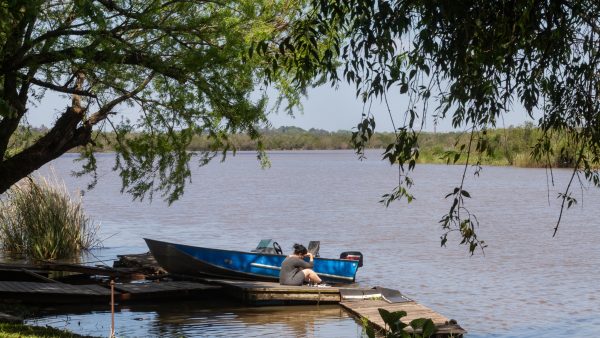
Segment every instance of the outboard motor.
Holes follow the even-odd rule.
[[[358,267],[362,267],[363,265],[363,255],[361,252],[355,251],[349,251],[345,252],[342,252],[340,255],[340,259],[342,259],[355,260],[359,262],[358,265]]]
[[[320,241],[310,241],[308,245],[308,252],[313,254],[314,257],[320,257],[319,255],[320,245]]]

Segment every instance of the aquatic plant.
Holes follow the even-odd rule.
[[[427,338],[433,336],[436,331],[435,325],[431,319],[422,318],[414,319],[408,325],[400,320],[408,314],[404,311],[390,312],[380,307],[378,311],[385,324],[385,329],[384,337],[389,338]],[[370,338],[376,338],[376,333],[372,326],[368,326],[368,321],[363,321],[363,325],[365,328],[366,335]],[[412,333],[405,329],[408,327],[412,328]]]
[[[0,201],[0,243],[4,251],[13,254],[18,254],[35,259],[52,259],[71,258],[76,256],[83,250],[87,250],[100,244],[97,235],[98,226],[93,224],[83,211],[81,200],[75,200],[71,198],[64,184],[50,182],[44,178],[35,181],[30,178],[26,178],[11,188]]]

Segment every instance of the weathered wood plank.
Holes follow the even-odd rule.
[[[249,292],[278,292],[305,293],[309,294],[316,293],[328,293],[339,294],[339,288],[335,287],[321,287],[299,286],[295,286],[281,285],[275,282],[251,281],[226,280],[220,279],[202,279],[206,282],[236,287]]]
[[[273,282],[253,281],[226,280],[220,279],[202,279],[206,282],[212,283],[223,286],[230,296],[251,304],[280,303],[290,304],[291,303],[313,303],[317,304],[322,303],[340,303],[340,288],[336,287],[288,286]]]
[[[78,287],[89,290],[91,295],[105,296],[109,296],[110,294],[110,290],[109,286],[104,287],[104,286],[92,284],[87,284],[89,285],[77,285]],[[115,294],[119,294],[119,292],[115,290]]]
[[[13,299],[25,301],[34,301],[39,300],[40,302],[69,301],[75,301],[78,297],[89,298],[98,298],[109,299],[111,292],[109,287],[94,284],[82,285],[74,285],[58,283],[18,282],[0,281],[0,299]],[[117,284],[115,287],[115,294],[122,301],[139,299],[144,300],[160,298],[176,298],[196,296],[204,296],[213,294],[215,290],[221,289],[221,286],[203,284],[194,282],[180,281],[173,281],[175,282]]]
[[[46,262],[47,263],[35,264],[18,264],[0,263],[0,269],[20,271],[22,269],[37,271],[60,271],[81,273],[89,275],[97,275],[115,277],[126,276],[130,273],[119,271],[109,267],[98,267],[75,264],[58,263]]]
[[[66,294],[78,294],[89,295],[93,294],[104,295],[109,295],[110,291],[98,285],[73,285],[58,283],[19,282],[4,281],[0,281],[0,293],[43,293]]]
[[[39,280],[42,280],[46,282],[53,283],[61,283],[61,282],[48,278],[37,273],[36,272],[25,269],[21,269],[21,271],[22,271],[28,275],[33,277]]]
[[[220,286],[210,285],[200,283],[183,281],[169,281],[171,282],[148,283],[138,283],[116,284],[114,289],[124,292],[135,294],[140,294],[157,293],[178,291],[217,290],[221,288]]]
[[[297,301],[301,302],[332,303],[338,303],[340,299],[339,295],[323,293],[324,294],[313,293],[309,294],[283,293],[252,293],[248,295],[248,300],[257,301]]]
[[[166,299],[185,298],[202,296],[203,297],[215,295],[215,292],[223,288],[221,286],[185,281],[170,281],[168,282],[138,283],[115,284],[115,289],[121,292],[119,299],[123,301],[134,300]]]

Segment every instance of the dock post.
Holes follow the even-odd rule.
[[[111,327],[110,338],[115,338],[115,332],[114,313],[114,289],[115,283],[113,279],[112,278],[110,282],[111,290]]]

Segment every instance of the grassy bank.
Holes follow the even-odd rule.
[[[489,130],[484,133],[479,133],[473,143],[481,142],[485,144],[485,150],[470,161],[472,163],[478,159],[485,165],[509,165],[523,167],[544,167],[548,162],[554,167],[568,167],[574,165],[575,151],[569,145],[568,139],[564,135],[550,137],[548,141],[552,151],[552,157],[540,162],[533,160],[531,154],[534,148],[543,136],[540,130],[530,123],[523,126]],[[266,129],[261,131],[263,144],[266,150],[335,150],[352,149],[351,138],[352,132],[342,130],[333,132],[317,129],[306,130],[296,127],[282,127],[275,129]],[[464,144],[468,143],[470,135],[465,133],[453,132],[438,133],[422,132],[419,136],[418,146],[420,154],[417,163],[446,163],[445,155],[460,148]],[[29,129],[22,131],[12,144],[15,151],[24,147],[43,134],[44,130]],[[372,149],[383,149],[389,144],[394,143],[395,137],[394,133],[388,132],[376,132],[366,147]],[[256,143],[247,135],[231,135],[230,140],[237,150],[256,150]],[[195,135],[187,147],[189,151],[202,151],[211,150],[213,146],[207,137]],[[97,151],[102,152],[109,152],[115,149],[110,145],[114,140],[110,134],[106,134],[99,138]],[[457,163],[464,163],[465,158],[463,154]],[[135,137],[138,135],[132,134],[127,137]]]
[[[23,324],[0,323],[0,337],[7,338],[89,338],[94,338],[91,336],[84,336],[50,327],[45,327],[31,326]]]

